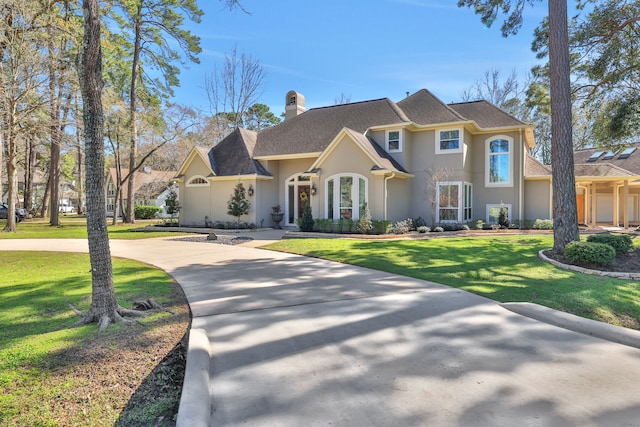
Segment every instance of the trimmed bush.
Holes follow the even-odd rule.
[[[356,225],[356,229],[359,233],[363,234],[367,234],[373,228],[371,214],[368,205],[364,203],[362,216],[357,220]]]
[[[418,233],[422,233],[420,234],[426,233],[430,231],[430,228],[427,226],[418,226],[417,229]]]
[[[314,220],[312,216],[311,206],[308,203],[304,208],[302,217],[299,226],[301,231],[305,232],[309,232],[313,231],[314,227]]]
[[[533,224],[532,228],[534,229],[547,230],[552,230],[553,228],[553,220],[551,219],[542,220],[540,219],[536,219]]]
[[[439,226],[436,227],[431,231],[436,232],[443,232],[445,231],[443,227]]]
[[[564,255],[568,259],[575,262],[583,262],[599,264],[611,264],[615,258],[616,252],[612,246],[603,243],[583,242],[574,241],[566,245]]]
[[[631,237],[628,235],[617,235],[607,233],[597,234],[587,236],[587,242],[590,242],[606,244],[614,248],[617,253],[627,253],[633,250],[634,246]]]
[[[409,232],[411,230],[413,221],[411,220],[413,219],[408,218],[408,219],[396,222],[393,227],[394,233],[397,234],[405,234]]]
[[[151,205],[134,205],[134,214],[136,219],[152,219],[156,217],[158,213],[162,212],[162,208],[157,206]]]
[[[421,217],[419,215],[419,217],[414,219],[413,222],[414,227],[416,227],[416,231],[419,227],[427,226],[427,224],[425,220]]]
[[[386,220],[372,220],[373,229],[376,234],[388,234],[391,227],[391,225],[390,221]]]

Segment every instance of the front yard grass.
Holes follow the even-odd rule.
[[[70,215],[60,217],[61,226],[53,226],[49,225],[48,219],[32,219],[23,221],[17,224],[17,232],[13,233],[0,232],[0,239],[28,239],[51,238],[76,238],[87,239],[86,219],[84,216]],[[159,227],[159,231],[146,232],[132,231],[149,225],[158,224],[160,220],[155,220],[137,220],[135,224],[126,224],[120,222],[113,226],[109,221],[108,230],[110,239],[132,240],[166,236],[168,232]],[[0,220],[0,231],[4,228],[7,220]],[[180,235],[177,233],[172,233],[172,235]]]
[[[115,289],[119,303],[124,307],[131,307],[133,301],[151,298],[174,313],[157,312],[131,323],[113,325],[98,335],[96,325],[71,327],[78,319],[68,307],[67,300],[84,312],[89,308],[91,296],[90,264],[88,254],[1,251],[0,257],[0,426],[142,425],[171,425],[180,397],[183,372],[172,372],[161,363],[179,345],[188,327],[189,315],[185,297],[178,285],[163,271],[135,261],[120,259],[113,259]],[[153,385],[154,375],[160,375],[160,384]],[[165,392],[159,396],[156,392],[162,388]]]
[[[500,302],[531,302],[580,316],[635,329],[640,329],[640,282],[611,279],[563,270],[541,261],[537,256],[538,251],[551,248],[553,244],[552,237],[547,235],[517,235],[511,236],[455,237],[418,240],[373,241],[352,239],[288,239],[266,246],[270,249],[328,259],[439,283],[472,292]]]

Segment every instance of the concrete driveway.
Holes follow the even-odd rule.
[[[192,403],[203,401],[180,416],[192,425],[231,426],[512,426],[640,426],[640,350],[563,329],[513,313],[493,301],[446,286],[332,262],[238,246],[151,239],[136,241],[111,241],[113,255],[145,261],[168,271],[183,287],[194,313],[192,328],[207,336],[208,365],[205,369],[208,389],[184,389]],[[0,250],[12,249],[87,250],[85,241],[38,241],[0,240]]]

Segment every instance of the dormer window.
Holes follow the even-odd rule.
[[[387,130],[386,133],[386,151],[390,153],[397,152],[402,152],[402,134],[401,130]]]
[[[446,130],[442,130],[436,131],[436,154],[454,153],[462,152],[462,136],[463,132],[462,129],[448,129]]]

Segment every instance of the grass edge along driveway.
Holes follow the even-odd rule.
[[[189,320],[188,305],[179,285],[164,271],[136,261],[113,258],[114,284],[119,304],[130,308],[133,301],[151,298],[174,313],[158,312],[128,324],[117,323],[98,335],[96,325],[70,327],[78,320],[67,305],[67,300],[82,310],[88,310],[91,297],[90,263],[88,254],[73,253],[0,251],[0,375],[0,425],[25,426],[115,425],[170,425],[177,410],[184,375],[166,362],[187,331]]]
[[[557,268],[540,260],[537,255],[539,251],[553,247],[552,237],[547,235],[516,235],[512,236],[484,236],[385,241],[352,239],[288,239],[269,245],[268,249],[321,258],[374,269],[434,282],[465,290],[501,302],[530,302],[580,316],[634,329],[640,329],[640,283],[633,281],[613,279],[573,272]]]

